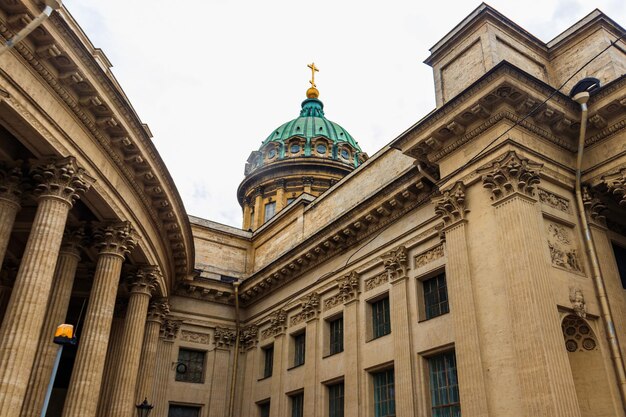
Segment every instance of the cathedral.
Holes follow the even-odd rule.
[[[379,150],[366,150],[337,122],[342,116],[326,111],[314,76],[319,69],[312,63],[310,87],[272,132],[258,132],[263,145],[240,158],[246,176],[233,194],[242,207],[241,229],[188,215],[174,183],[150,136],[110,69],[112,65],[63,6],[52,0],[0,0],[0,185],[0,417],[386,417],[626,417],[626,32],[618,23],[596,9],[546,44],[484,2],[433,46],[424,62],[432,68],[437,107]]]

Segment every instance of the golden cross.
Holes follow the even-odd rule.
[[[315,72],[319,72],[319,69],[314,65],[316,64],[312,63],[306,66],[311,69],[312,73],[312,79],[309,81],[312,87],[316,87],[314,80],[315,74]]]

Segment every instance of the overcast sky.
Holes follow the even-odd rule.
[[[241,228],[241,210],[236,198],[236,189],[242,179],[245,160],[277,126],[298,116],[310,76],[307,64],[314,62],[320,69],[316,81],[327,118],[342,125],[370,156],[435,107],[431,68],[422,63],[432,46],[481,3],[469,1],[377,0],[321,0],[308,2],[293,0],[150,0],[64,0],[65,4],[96,47],[102,48],[113,65],[113,72],[142,120],[150,126],[157,147],[172,175],[189,214]],[[621,25],[626,27],[626,0],[588,2],[578,0],[496,1],[489,4],[539,38],[547,42],[597,7]]]

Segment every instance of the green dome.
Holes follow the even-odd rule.
[[[262,148],[270,142],[278,142],[283,146],[285,141],[295,136],[305,138],[307,148],[311,147],[311,139],[319,137],[323,137],[332,141],[336,145],[347,144],[360,154],[361,150],[359,145],[347,131],[339,125],[325,118],[323,110],[323,104],[319,99],[313,98],[309,98],[302,102],[302,109],[299,117],[282,125],[270,134],[266,140],[262,143]]]

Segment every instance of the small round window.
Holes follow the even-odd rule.
[[[326,146],[322,144],[318,144],[320,145],[317,145],[316,149],[319,154],[325,154],[327,150]]]
[[[296,154],[294,153],[298,153],[300,150],[300,145],[298,144],[292,144],[290,148],[290,152]]]
[[[270,149],[267,155],[269,159],[273,159],[276,155],[276,149],[272,148],[273,149]]]
[[[347,159],[351,158],[350,157],[349,151],[347,149],[343,149],[342,148],[341,153],[342,158]]]

